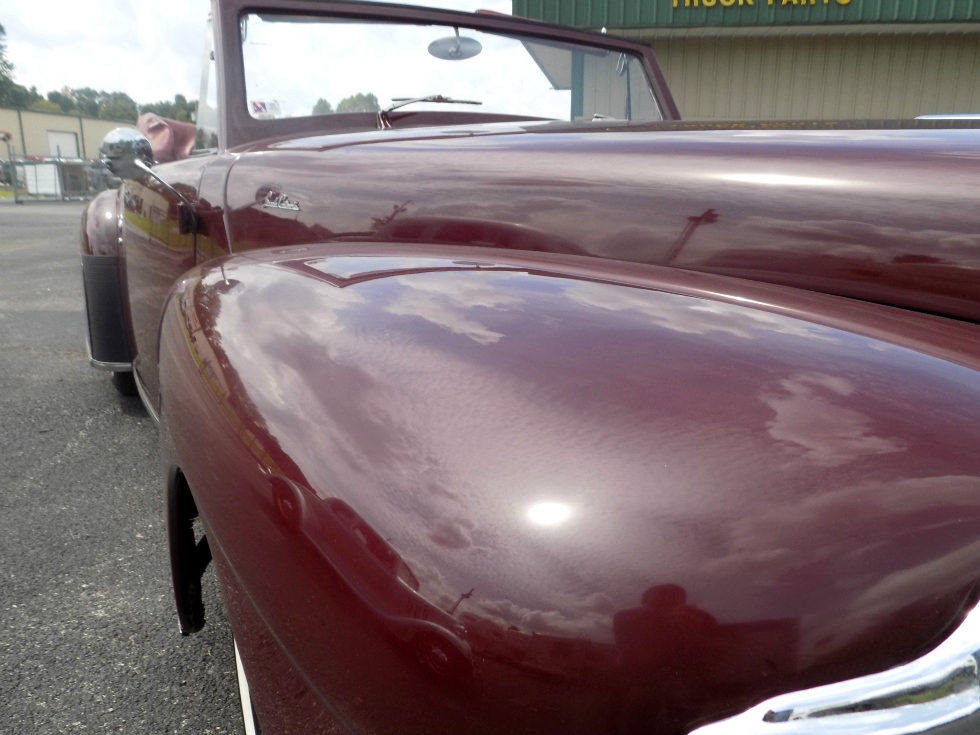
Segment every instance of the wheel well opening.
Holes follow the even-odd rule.
[[[205,624],[205,610],[202,593],[202,576],[209,565],[212,557],[208,540],[200,523],[195,523],[199,518],[199,512],[188,481],[182,471],[175,467],[170,473],[167,502],[167,525],[173,586],[179,626],[182,636],[202,630]]]

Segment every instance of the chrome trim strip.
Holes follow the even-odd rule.
[[[248,685],[237,644],[237,642],[233,642],[236,665],[236,669],[244,724],[245,735],[259,735],[253,706]]]
[[[126,362],[110,362],[95,360],[92,355],[91,342],[90,335],[86,331],[86,350],[90,365],[97,369],[110,372],[132,372],[133,368],[132,363]]]
[[[110,372],[132,372],[132,364],[130,363],[102,362],[90,357],[89,360],[91,366],[97,369]]]
[[[691,735],[918,735],[957,735],[980,732],[980,605],[971,611],[961,625],[938,647],[915,661],[878,674],[775,697],[738,715],[694,730]]]
[[[160,418],[158,412],[153,408],[147,392],[139,376],[139,372],[134,370],[134,381],[141,401],[153,423],[159,428]]]

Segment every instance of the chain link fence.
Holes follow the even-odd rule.
[[[0,186],[12,192],[16,201],[44,201],[89,199],[114,183],[102,164],[98,160],[33,157],[26,157],[0,162]]]

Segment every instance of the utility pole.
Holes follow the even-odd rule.
[[[703,224],[709,224],[717,222],[719,218],[714,209],[709,209],[700,215],[688,217],[688,221],[675,243],[662,260],[660,264],[669,265],[673,263],[698,227]]]
[[[468,592],[461,594],[460,596],[451,608],[448,610],[448,614],[453,615],[460,604],[464,599],[469,599],[475,591],[475,588],[471,588]]]

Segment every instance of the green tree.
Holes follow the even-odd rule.
[[[52,91],[47,94],[47,100],[56,105],[65,113],[70,113],[76,110],[74,101],[68,93],[70,90],[64,89],[61,91]]]
[[[39,102],[43,102],[44,98],[37,91],[36,87],[28,88],[15,82],[13,78],[13,64],[7,59],[6,34],[4,27],[0,24],[0,107],[27,108]]]
[[[28,109],[41,112],[58,113],[62,113],[63,109],[59,105],[44,98],[40,98],[29,104]]]
[[[168,101],[164,101],[140,105],[140,113],[150,112],[165,118],[185,122],[193,122],[196,116],[197,106],[197,101],[188,101],[184,95],[177,94],[172,102]]]
[[[338,113],[349,112],[371,112],[380,111],[380,107],[376,96],[372,93],[365,94],[361,93],[356,94],[342,99],[338,104],[336,110]]]
[[[6,56],[6,33],[4,27],[0,24],[0,106],[11,106],[11,94],[14,87],[16,86],[13,80],[13,66]]]
[[[101,92],[102,98],[98,113],[98,118],[105,119],[136,122],[138,115],[138,110],[135,101],[125,93],[121,92],[113,92],[109,93]]]
[[[37,91],[36,87],[27,88],[19,84],[13,84],[8,93],[7,97],[0,105],[3,106],[26,109],[35,102],[43,98]]]
[[[64,87],[61,91],[73,100],[75,110],[80,114],[89,117],[98,117],[101,103],[105,92],[99,92],[94,89],[87,87],[76,89],[68,87]]]
[[[197,100],[188,100],[184,95],[176,94],[174,99],[174,103],[176,115],[175,119],[186,122],[192,122],[196,120],[197,108]]]
[[[334,111],[329,101],[323,98],[319,98],[313,108],[312,113],[314,115],[319,115],[332,114]]]
[[[45,98],[33,86],[28,88],[15,82],[13,78],[13,65],[7,58],[6,33],[4,27],[0,24],[0,107],[9,107],[76,114],[96,118],[135,122],[138,115],[137,103],[127,93],[99,91],[89,87],[77,88],[63,87],[60,91],[50,91]],[[176,94],[173,103],[167,102],[147,105],[145,109],[175,120],[190,122],[194,119],[197,106],[196,100],[189,102],[184,95]]]
[[[138,115],[136,102],[124,92],[108,92],[87,87],[79,88],[64,87],[58,92],[52,92],[48,94],[47,101],[56,105],[62,110],[89,117],[125,121],[135,122]]]

